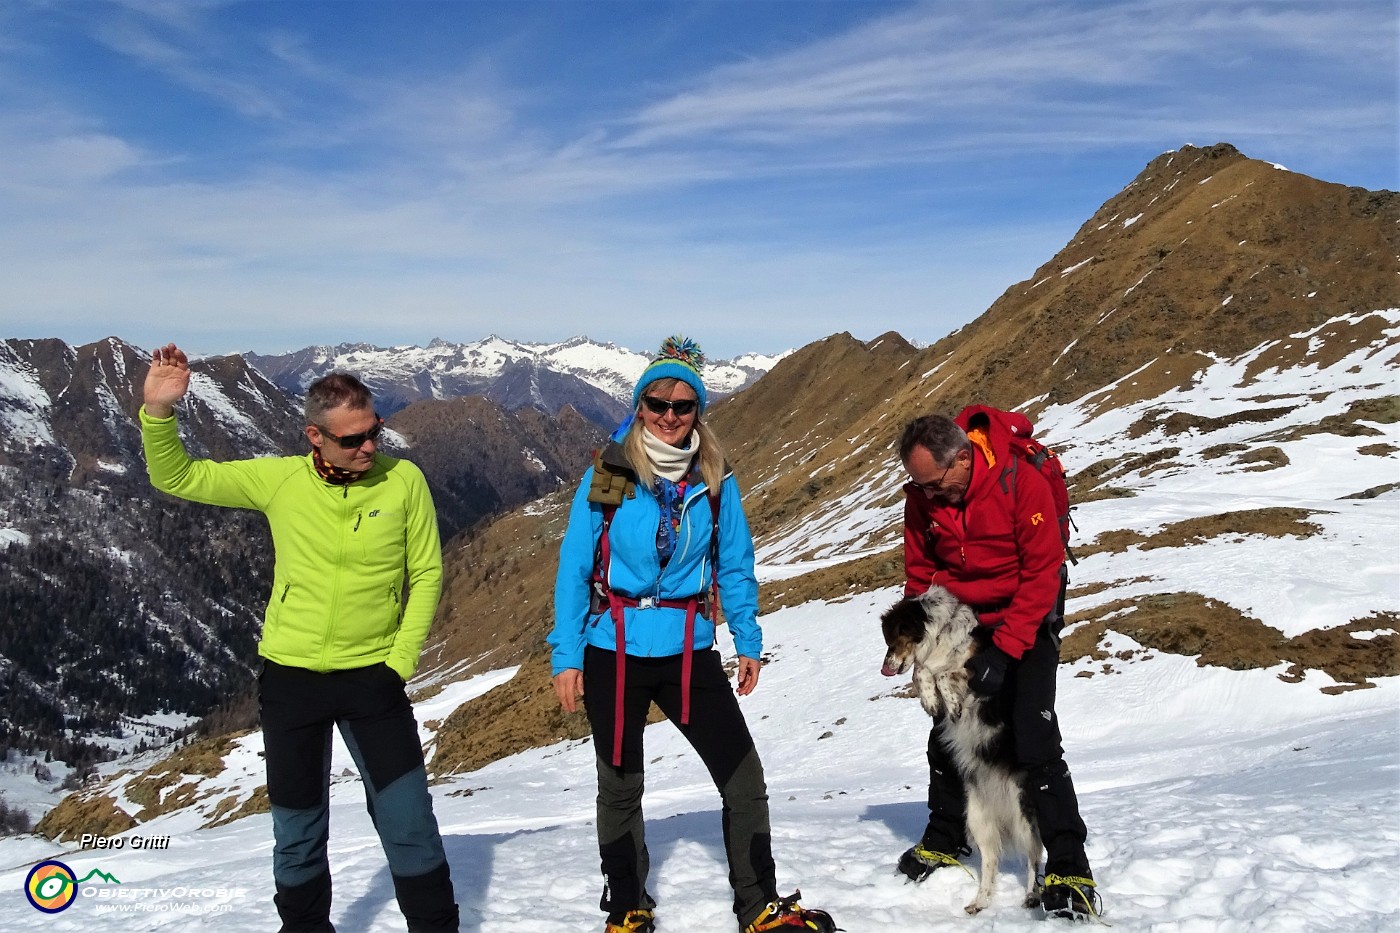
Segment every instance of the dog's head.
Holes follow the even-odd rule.
[[[892,676],[905,673],[916,662],[932,669],[955,669],[961,667],[971,650],[972,633],[978,628],[976,615],[943,587],[932,587],[920,597],[901,599],[881,616],[882,631],[888,649],[882,669],[883,675]]]
[[[880,672],[886,676],[893,676],[905,673],[913,663],[917,646],[924,636],[927,617],[918,599],[904,598],[885,611],[881,617],[882,632],[888,649]]]

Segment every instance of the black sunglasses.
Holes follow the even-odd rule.
[[[367,441],[377,441],[383,430],[384,420],[376,415],[376,424],[367,431],[349,435],[340,436],[336,435],[320,425],[316,425],[321,434],[333,441],[342,449],[351,450],[360,448]]]
[[[646,395],[642,395],[642,400],[652,413],[658,415],[663,415],[669,410],[673,411],[677,417],[684,417],[692,413],[696,408],[699,402],[695,399],[684,399],[669,401]]]

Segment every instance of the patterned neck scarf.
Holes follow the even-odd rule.
[[[686,481],[673,482],[658,475],[654,482],[653,487],[660,509],[660,516],[656,538],[656,544],[663,566],[669,561],[677,546],[681,512],[687,485]]]
[[[657,547],[663,567],[675,551],[687,483],[686,477],[699,450],[700,445],[699,432],[692,431],[683,449],[667,444],[644,429],[642,435],[648,458],[655,474],[653,489],[661,509],[656,536]]]
[[[346,486],[361,477],[361,473],[334,466],[324,460],[319,447],[313,447],[313,465],[318,475],[328,484]]]

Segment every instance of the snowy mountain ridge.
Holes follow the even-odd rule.
[[[575,378],[627,406],[637,378],[652,359],[652,355],[578,336],[556,343],[523,343],[492,335],[477,341],[457,344],[435,337],[427,346],[405,345],[386,348],[362,344],[316,346],[280,355],[243,354],[256,366],[289,391],[300,392],[317,376],[334,369],[358,373],[381,394],[397,398],[443,398],[471,393],[490,394],[489,387],[517,369],[542,370]],[[788,353],[771,356],[749,353],[732,360],[712,360],[705,367],[706,386],[718,396],[735,393],[768,370]],[[549,411],[558,409],[536,398],[532,403]]]

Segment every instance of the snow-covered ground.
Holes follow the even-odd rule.
[[[1085,661],[1062,670],[1060,710],[1090,838],[1089,850],[1113,926],[1133,930],[1386,930],[1400,927],[1400,681],[1331,696],[1318,691],[1331,680],[1313,672],[1303,684],[1284,683],[1274,671],[1238,672],[1198,667],[1192,659],[1152,653],[1110,675],[1074,677],[1098,666]],[[976,885],[957,869],[942,870],[919,886],[892,872],[898,854],[918,836],[924,820],[926,718],[914,700],[892,695],[903,682],[881,677],[878,614],[897,594],[885,591],[778,611],[763,620],[771,656],[756,693],[741,702],[762,754],[769,782],[780,885],[802,889],[806,903],[827,908],[847,931],[916,931],[960,924],[987,930],[1023,928],[1037,921],[1019,906],[1019,880],[1008,864],[993,907],[974,920],[960,912]],[[270,824],[266,814],[205,831],[188,811],[146,823],[127,836],[170,837],[168,850],[95,851],[28,838],[0,841],[0,929],[181,931],[197,924],[225,931],[263,931],[277,926],[270,895]],[[593,803],[593,747],[586,740],[525,752],[434,788],[466,930],[580,931],[601,928]],[[648,728],[648,827],[660,929],[691,931],[732,930],[717,796],[698,760],[675,730],[665,723]],[[402,930],[384,860],[342,750],[333,768],[332,863],[337,895],[333,918],[342,932]],[[47,917],[30,908],[21,891],[30,865],[44,857],[60,858],[81,880],[97,868],[121,880],[119,885],[90,880],[69,910]],[[425,723],[502,678],[489,675],[449,687],[418,711]],[[1114,635],[1116,649],[1136,647]],[[238,753],[256,763],[251,745]]]

